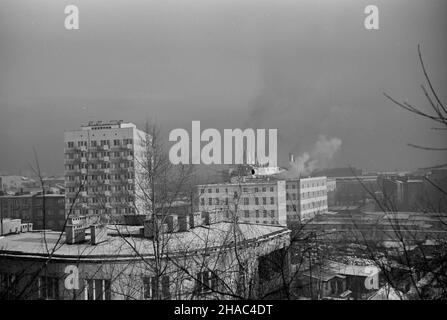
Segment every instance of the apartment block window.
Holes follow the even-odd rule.
[[[85,300],[111,300],[111,281],[107,279],[89,279],[84,281],[84,296]]]
[[[114,146],[120,146],[120,140],[116,139],[114,139],[113,142]]]
[[[259,191],[258,187],[255,187],[255,193],[259,192]]]
[[[253,198],[255,199],[255,205],[259,205],[259,198],[257,197]]]
[[[212,189],[208,189],[208,193],[212,193]]]
[[[219,193],[219,188],[216,188],[216,193]]]
[[[208,201],[208,205],[212,205],[212,198],[209,198]]]
[[[55,277],[43,276],[38,278],[38,297],[41,299],[59,299],[59,278]]]
[[[263,187],[262,190],[262,192],[266,192],[266,187]]]
[[[256,218],[259,218],[259,210],[256,210],[255,212]]]
[[[162,298],[163,299],[170,299],[170,290],[169,286],[170,284],[169,276],[165,276],[157,277],[143,277],[143,298],[149,300]],[[161,289],[159,280],[161,277]]]
[[[90,145],[92,146],[90,147],[97,147],[97,142],[98,141],[95,140],[91,141]]]
[[[217,290],[218,279],[215,273],[211,271],[203,271],[205,272],[201,272],[197,273],[196,284],[196,292],[200,294],[203,294]]]
[[[275,210],[271,210],[271,217],[274,217],[275,215]]]
[[[275,204],[275,200],[274,197],[271,197],[270,200],[270,204]]]
[[[204,193],[204,189],[201,189],[200,193],[203,194]]]
[[[74,148],[74,142],[72,141],[71,141],[67,142],[68,149],[69,148]]]
[[[266,197],[264,197],[262,198],[263,202],[263,205],[266,205],[267,203]]]
[[[266,217],[267,217],[267,210],[263,210],[263,216]]]
[[[201,205],[204,206],[205,204],[205,199],[203,198],[201,198]]]
[[[225,205],[229,206],[228,205],[228,198],[225,198]]]
[[[244,199],[244,205],[249,205],[249,199],[250,198],[246,197]]]
[[[109,141],[107,140],[101,140],[100,142],[101,146],[108,145],[109,145]]]
[[[270,187],[270,192],[274,192],[274,187]]]
[[[215,198],[215,204],[218,205],[220,204],[219,198]]]
[[[248,192],[248,188],[244,187],[243,190],[243,192]]]
[[[245,218],[249,218],[249,210],[244,210],[244,212]]]

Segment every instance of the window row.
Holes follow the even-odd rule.
[[[122,145],[126,146],[129,144],[133,144],[133,139],[129,138],[130,139],[124,139],[104,140],[91,140],[90,143],[90,147],[94,147],[107,145],[120,146]],[[68,141],[67,143],[67,147],[70,148],[75,148],[75,146],[80,147],[87,147],[89,143],[85,140],[81,140],[83,141],[76,141],[78,142],[72,141]]]

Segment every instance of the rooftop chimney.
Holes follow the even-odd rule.
[[[91,226],[90,227],[90,234],[91,244],[94,245],[95,245],[101,242],[106,241],[107,237],[107,229],[105,225],[93,225]]]

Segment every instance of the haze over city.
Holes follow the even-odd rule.
[[[0,3],[0,146],[0,167],[3,173],[13,173],[28,169],[33,159],[33,146],[37,151],[42,169],[49,174],[63,174],[63,132],[77,128],[91,120],[124,119],[144,128],[145,121],[150,120],[161,125],[165,138],[173,127],[190,130],[191,120],[200,120],[203,128],[278,128],[278,161],[286,165],[289,152],[299,157],[312,152],[322,135],[329,141],[336,141],[337,149],[325,165],[329,167],[350,165],[371,170],[407,170],[439,164],[445,157],[445,153],[426,152],[407,146],[407,142],[431,146],[442,146],[443,135],[430,129],[434,125],[397,107],[383,96],[383,92],[425,108],[427,103],[420,87],[424,79],[418,60],[417,45],[421,44],[426,66],[442,100],[446,99],[447,71],[447,39],[441,35],[446,29],[446,1],[374,1],[380,10],[380,29],[371,31],[364,29],[364,9],[368,1],[186,1],[51,1],[22,1],[5,0]],[[80,5],[80,29],[72,32],[64,28],[64,7],[69,4]]]

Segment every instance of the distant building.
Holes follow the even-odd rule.
[[[300,277],[298,277],[295,286],[297,295],[301,295],[316,299],[334,298],[341,299],[358,299],[365,300],[376,293],[379,289],[379,281],[380,269],[373,265],[355,265],[331,261],[326,261],[311,267],[300,273]]]
[[[380,205],[388,210],[403,211],[423,211],[426,209],[433,210],[433,208],[437,208],[440,203],[439,201],[430,202],[430,194],[437,194],[435,193],[429,192],[434,189],[430,182],[421,177],[417,178],[405,175],[406,176],[380,176],[378,180],[382,191],[381,199],[382,201],[377,205],[379,210]]]
[[[300,221],[312,219],[319,214],[326,213],[328,210],[327,195],[327,182],[326,177],[322,176],[323,177],[313,177],[297,179],[292,179],[286,180],[287,217],[289,224],[292,224]]]
[[[91,122],[78,130],[65,132],[64,138],[65,144],[65,176],[66,210],[75,216],[96,214],[108,221],[123,222],[123,215],[134,214],[149,214],[147,208],[141,200],[141,189],[144,183],[140,177],[142,160],[144,153],[146,133],[136,128],[134,124],[121,121]]]
[[[0,218],[20,219],[24,222],[32,223],[37,230],[44,229],[48,229],[56,231],[62,231],[65,221],[65,196],[58,194],[46,194],[45,197],[40,194],[26,194],[28,195],[8,196],[0,196]]]
[[[327,178],[327,195],[328,207],[333,206],[335,205],[335,201],[336,185],[336,179],[334,178]]]
[[[256,181],[255,180],[239,183],[227,183],[200,185],[197,185],[199,201],[199,211],[204,212],[222,212],[227,218],[237,216],[239,221],[244,222],[285,225],[287,224],[286,197],[286,185],[285,181],[272,181],[262,180]]]
[[[424,243],[428,244],[445,243],[447,236],[447,231],[445,227],[447,220],[444,213],[426,212],[364,212],[346,211],[335,214],[324,214],[320,215],[305,225],[303,232],[314,232],[320,235],[321,239],[333,243],[338,240],[342,244],[353,242],[365,244],[372,243],[377,246],[399,249],[403,242],[410,248],[418,244]]]
[[[372,200],[375,192],[380,191],[380,188],[378,182],[378,176],[374,175],[372,176],[355,176],[335,177],[336,187],[334,196],[333,205],[338,206],[364,205],[368,200]]]
[[[326,177],[314,177],[298,179],[279,180],[274,178],[255,177],[245,176],[235,180],[231,183],[210,184],[197,186],[199,197],[199,211],[205,211],[209,212],[220,211],[228,215],[236,215],[240,221],[256,223],[288,225],[312,218],[318,214],[327,212],[327,194]]]

